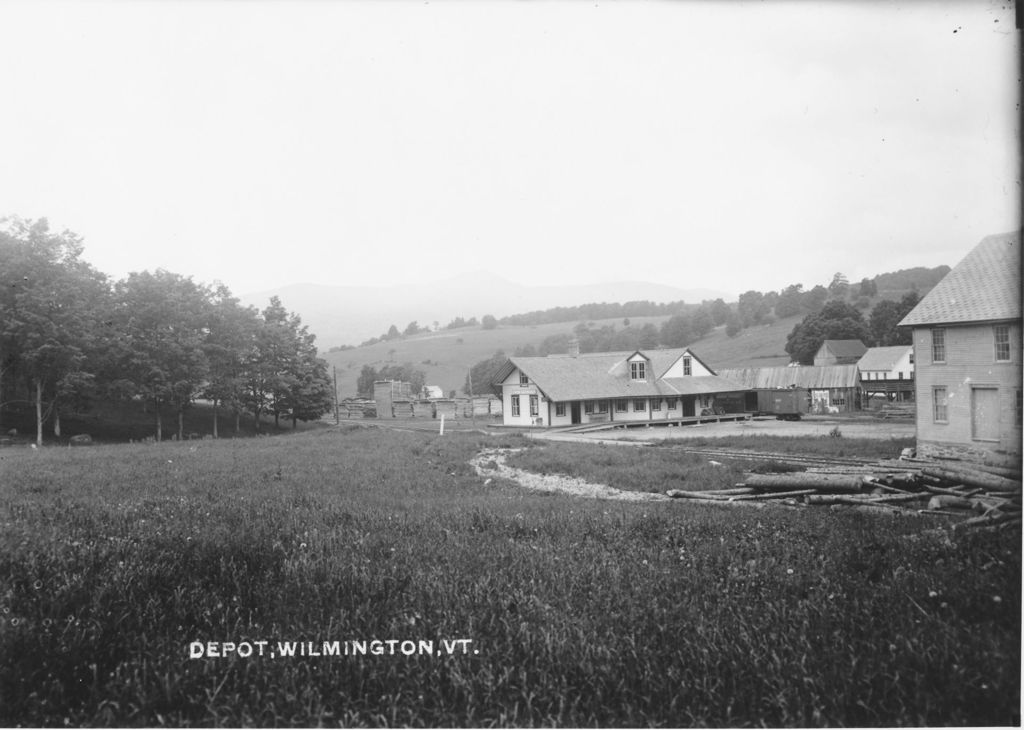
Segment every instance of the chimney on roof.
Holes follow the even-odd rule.
[[[568,352],[569,356],[574,358],[578,357],[580,352],[579,345],[579,340],[575,337],[569,340],[568,347]]]

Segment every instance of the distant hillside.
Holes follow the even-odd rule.
[[[356,345],[386,332],[392,324],[402,331],[413,320],[423,327],[438,323],[442,328],[456,317],[479,319],[488,314],[498,317],[557,307],[569,307],[591,302],[625,302],[643,300],[658,302],[683,301],[696,304],[705,299],[728,298],[729,294],[705,289],[686,289],[644,282],[628,281],[572,286],[523,286],[494,275],[482,272],[438,281],[428,281],[408,286],[330,286],[298,284],[240,296],[241,302],[263,308],[271,296],[278,296],[289,311],[298,313],[302,320],[317,337],[317,344],[322,353],[340,345]]]
[[[898,298],[911,291],[916,291],[922,296],[936,285],[950,270],[949,266],[943,265],[934,268],[916,267],[878,275],[874,279],[878,294],[882,298]]]
[[[539,344],[547,336],[572,332],[574,322],[529,326],[515,326],[503,325],[491,330],[473,327],[412,336],[363,347],[323,354],[329,364],[337,368],[338,391],[341,398],[355,396],[358,377],[364,364],[379,369],[385,365],[409,362],[425,373],[428,384],[441,386],[446,394],[454,388],[461,396],[468,369],[479,361],[489,358],[499,349],[510,355],[519,347]],[[712,368],[783,365],[790,361],[784,350],[786,337],[801,317],[790,317],[770,324],[745,329],[733,338],[727,337],[724,327],[718,327],[705,337],[690,343],[696,354]],[[649,322],[659,327],[668,317],[630,317],[632,326],[641,326]],[[622,319],[593,321],[594,326],[610,325],[621,329]]]

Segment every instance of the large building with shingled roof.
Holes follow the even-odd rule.
[[[617,422],[626,425],[645,423],[682,423],[710,415],[743,414],[743,386],[719,376],[688,348],[624,352],[553,355],[542,357],[511,357],[495,376],[493,384],[501,393],[504,424],[510,426],[531,426],[548,427]]]
[[[979,459],[996,457],[1020,459],[1022,435],[1022,332],[1020,232],[987,236],[918,303],[899,325],[912,328],[915,359],[918,452],[923,455]]]

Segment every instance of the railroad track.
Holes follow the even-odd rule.
[[[729,459],[755,461],[772,461],[808,467],[808,468],[849,471],[858,468],[877,471],[880,467],[889,470],[913,470],[914,466],[908,465],[904,468],[882,465],[878,459],[850,457],[834,457],[810,456],[770,452],[705,448],[695,448],[683,446],[667,447],[687,453],[718,459]]]

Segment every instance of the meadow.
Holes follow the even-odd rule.
[[[564,451],[565,467],[555,464],[561,444],[536,445],[517,436],[389,431],[345,425],[268,438],[67,448],[0,448],[0,724],[49,726],[382,725],[435,726],[649,726],[1006,725],[1020,722],[1020,533],[952,531],[940,518],[905,520],[824,510],[740,510],[675,501],[653,504],[599,501],[533,493],[496,478],[486,483],[467,463],[483,447],[525,447],[554,471],[604,454],[660,454],[630,467],[653,485],[704,482],[695,464],[666,449],[598,448]],[[324,641],[434,641],[434,651],[314,656]],[[265,643],[266,655],[209,657],[209,642]],[[306,656],[281,657],[278,642],[309,642]],[[200,641],[205,656],[189,658]]]

